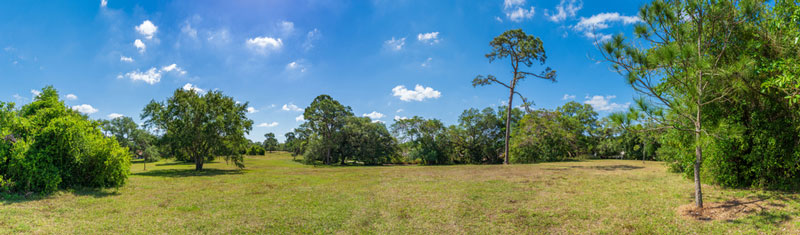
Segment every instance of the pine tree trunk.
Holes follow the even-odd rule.
[[[512,81],[512,85],[510,90],[510,94],[508,103],[506,119],[506,126],[504,146],[504,164],[509,164],[509,147],[510,125],[510,121],[512,108],[512,104],[514,92],[514,88],[515,82]]]
[[[702,192],[700,176],[700,166],[702,162],[702,150],[700,144],[700,136],[699,123],[697,123],[696,134],[696,146],[695,151],[696,159],[694,165],[694,172],[695,190],[695,194],[696,206],[699,208],[703,208]]]

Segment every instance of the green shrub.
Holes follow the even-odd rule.
[[[105,136],[100,130],[97,123],[67,108],[58,98],[57,92],[51,87],[46,87],[40,96],[31,103],[22,107],[18,114],[12,109],[4,109],[5,116],[13,117],[0,120],[0,133],[4,136],[13,136],[13,140],[6,139],[0,142],[0,175],[3,179],[3,187],[11,191],[49,193],[62,188],[83,187],[112,187],[124,185],[129,173],[131,154],[113,139]]]

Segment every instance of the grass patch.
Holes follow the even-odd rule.
[[[396,166],[358,167],[316,167],[299,164],[286,153],[273,153],[266,156],[246,157],[246,169],[240,170],[223,162],[206,164],[203,172],[194,172],[194,165],[164,161],[148,164],[145,172],[141,163],[133,164],[129,184],[117,189],[94,189],[62,191],[49,196],[27,198],[10,196],[0,197],[0,233],[132,233],[136,234],[169,233],[177,234],[194,233],[385,233],[399,234],[440,233],[454,234],[585,233],[681,234],[688,233],[718,234],[741,233],[800,233],[799,194],[731,189],[705,185],[706,202],[725,210],[743,205],[750,212],[723,220],[700,221],[684,218],[678,208],[693,202],[693,185],[691,181],[666,171],[662,163],[618,160],[601,160],[523,165]]]

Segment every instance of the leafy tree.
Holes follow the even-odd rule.
[[[412,118],[396,121],[392,126],[392,132],[401,142],[408,143],[409,148],[407,154],[410,159],[417,159],[421,160],[423,164],[429,165],[452,164],[453,162],[450,151],[451,147],[447,134],[447,130],[442,122],[436,119],[431,119],[427,120],[417,116]]]
[[[707,106],[718,102],[731,93],[734,87],[726,84],[723,78],[745,76],[739,73],[747,70],[748,58],[739,56],[733,49],[736,42],[736,33],[745,13],[750,12],[747,8],[753,6],[744,1],[740,5],[732,1],[657,0],[642,7],[639,16],[643,22],[636,25],[634,32],[637,38],[644,41],[650,48],[638,48],[634,42],[627,42],[621,34],[598,46],[604,58],[612,64],[612,68],[621,74],[634,89],[664,105],[673,115],[664,121],[674,129],[694,132],[695,158],[694,171],[696,207],[703,207],[700,173],[703,156],[702,152],[703,136],[707,131],[703,119]]]
[[[170,98],[163,102],[152,101],[145,107],[141,116],[145,121],[145,126],[154,127],[164,131],[162,138],[167,147],[176,152],[186,153],[195,163],[196,170],[201,171],[205,161],[212,160],[217,156],[224,156],[226,160],[232,161],[237,166],[243,169],[243,158],[241,152],[247,145],[249,141],[243,136],[252,129],[253,122],[246,117],[246,112],[247,103],[239,104],[232,98],[224,95],[218,91],[210,91],[204,94],[200,94],[192,90],[177,89]]]
[[[571,147],[568,143],[578,142],[570,139],[570,133],[560,123],[561,115],[559,111],[535,110],[525,115],[520,122],[511,140],[513,154],[512,155],[511,161],[515,163],[530,163],[566,160]]]
[[[481,111],[474,109],[465,110],[459,117],[459,125],[448,129],[457,155],[461,156],[459,160],[465,163],[502,163],[503,145],[505,129],[503,114],[495,112],[493,108],[486,108]],[[518,111],[511,116],[522,116]],[[515,126],[515,120],[511,126]],[[511,118],[517,120],[520,118]]]
[[[574,101],[571,101],[557,108],[557,110],[560,115],[558,121],[561,127],[565,130],[567,135],[563,144],[570,146],[567,152],[569,158],[574,158],[581,154],[587,154],[591,152],[592,148],[595,144],[595,138],[591,135],[597,127],[597,114],[589,104],[581,104]]]
[[[134,132],[139,126],[134,122],[132,118],[122,116],[124,117],[119,117],[106,121],[102,122],[102,128],[117,139],[121,146],[130,148],[134,143],[133,138]]]
[[[344,142],[341,146],[342,156],[351,156],[353,160],[361,162],[366,165],[377,165],[391,162],[392,158],[396,156],[398,151],[398,147],[396,141],[389,132],[385,125],[381,123],[373,123],[371,119],[367,117],[349,117],[343,129]]]
[[[146,162],[156,161],[159,160],[161,155],[157,146],[157,137],[145,130],[138,127],[131,117],[118,117],[111,120],[103,120],[101,125],[103,130],[115,138],[123,147],[127,147],[134,157],[139,157],[143,158],[143,166],[146,171]]]
[[[342,141],[341,130],[346,123],[347,117],[354,116],[350,107],[346,107],[327,95],[318,95],[304,111],[304,116],[307,121],[309,130],[317,137],[315,148],[321,157],[324,164],[331,164],[340,159],[334,159],[333,152],[338,143]],[[344,162],[343,157],[340,161]],[[305,160],[314,160],[308,158]]]
[[[555,82],[556,72],[548,67],[538,74],[522,70],[524,67],[530,67],[535,63],[544,64],[547,58],[541,40],[537,37],[525,34],[521,29],[507,31],[493,39],[490,43],[493,51],[485,55],[491,62],[500,59],[509,58],[511,63],[512,71],[512,77],[509,82],[502,82],[492,75],[485,76],[481,75],[477,76],[472,82],[473,86],[483,86],[497,83],[509,89],[509,96],[507,109],[505,137],[504,160],[504,164],[509,164],[509,138],[511,130],[511,113],[514,94],[518,95],[523,101],[523,105],[527,108],[531,105],[516,89],[518,83],[528,77],[534,77],[549,80]]]
[[[265,136],[264,144],[263,145],[265,150],[271,152],[277,150],[279,144],[277,139],[276,138],[274,133],[267,133],[263,136]]]
[[[49,193],[59,189],[79,187],[117,187],[124,184],[129,173],[131,154],[111,138],[107,138],[98,127],[101,123],[89,119],[64,105],[55,89],[48,86],[30,103],[16,110],[13,103],[0,103],[0,176],[2,188],[12,191]]]

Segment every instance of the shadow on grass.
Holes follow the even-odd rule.
[[[195,163],[193,162],[175,161],[171,162],[154,164],[157,166],[168,166],[185,165],[195,165]],[[216,161],[206,161],[205,164],[216,163]],[[140,164],[142,163],[140,162],[139,162]]]
[[[169,177],[173,178],[182,177],[205,176],[230,175],[239,175],[244,173],[244,170],[235,170],[213,169],[204,169],[201,171],[197,171],[193,169],[164,169],[162,170],[153,170],[145,172],[134,173],[133,175],[143,176],[164,177]]]
[[[571,168],[592,169],[607,171],[614,171],[623,170],[623,171],[640,169],[645,168],[640,166],[624,165],[609,165],[607,166],[592,166],[588,167],[582,166],[571,166]]]
[[[794,217],[798,217],[798,212],[792,212],[781,210],[767,210],[755,213],[743,218],[727,221],[734,224],[745,224],[753,226],[758,228],[761,230],[766,230],[770,228],[774,228],[783,224],[789,221]]]
[[[68,189],[64,190],[51,194],[43,195],[35,193],[28,193],[24,194],[16,193],[0,193],[0,205],[7,205],[11,204],[28,202],[32,201],[36,201],[49,198],[60,193],[69,193],[73,194],[77,196],[90,196],[96,198],[102,198],[112,196],[117,196],[121,194],[114,188],[78,188],[76,189]]]

